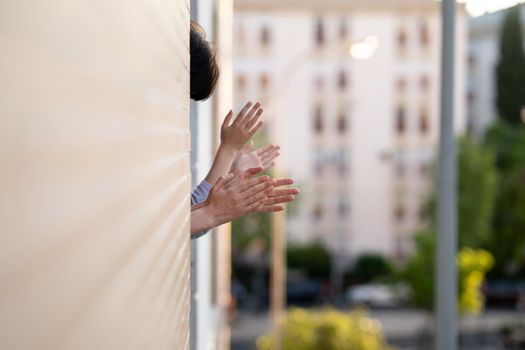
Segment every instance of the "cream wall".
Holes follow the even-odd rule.
[[[3,1],[0,5],[0,157],[2,168],[0,175],[0,311],[0,349],[22,349],[187,349],[189,345],[189,152],[188,49],[189,5],[187,1],[78,2],[28,1]]]

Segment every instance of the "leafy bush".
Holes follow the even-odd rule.
[[[289,246],[287,249],[287,266],[290,268],[303,270],[307,273],[309,277],[328,280],[330,276],[331,262],[331,257],[329,252],[320,242],[308,245],[296,246]]]
[[[312,312],[302,309],[294,309],[287,314],[283,335],[283,350],[387,350],[392,349],[387,344],[382,334],[381,325],[378,321],[372,318],[362,309],[346,313],[330,309],[316,312]],[[257,350],[274,350],[271,337],[267,335],[257,339]]]
[[[415,237],[416,241],[416,252],[409,260],[399,278],[407,283],[411,288],[410,301],[414,306],[421,307],[428,310],[432,310],[434,299],[434,261],[436,241],[434,233],[426,231],[419,234]],[[465,313],[479,313],[483,309],[484,303],[483,295],[481,289],[486,273],[491,269],[494,264],[494,258],[489,252],[481,249],[474,249],[466,247],[459,250],[457,257],[459,296],[458,297],[458,307],[460,312]]]
[[[350,276],[355,280],[360,283],[367,283],[377,278],[391,275],[393,271],[392,265],[390,263],[386,258],[381,255],[375,254],[369,253],[371,254],[364,254],[358,257],[350,270]]]
[[[458,255],[459,281],[459,289],[460,287],[458,306],[461,313],[468,313],[477,314],[482,311],[484,304],[484,297],[481,291],[482,284],[486,273],[494,266],[494,259],[490,253],[484,250],[476,250],[468,248],[462,248]]]

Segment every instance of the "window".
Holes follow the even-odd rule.
[[[264,91],[268,90],[269,86],[269,78],[268,74],[264,73],[260,75],[259,82],[260,88],[263,92]]]
[[[422,162],[419,167],[419,173],[421,177],[426,178],[429,176],[430,171],[430,167],[428,163],[426,162]]]
[[[406,174],[406,166],[404,161],[398,161],[395,167],[396,169],[396,175],[399,177],[404,177]]]
[[[423,134],[424,135],[428,133],[429,129],[429,119],[427,110],[423,108],[420,113],[419,122],[419,129],[422,135]]]
[[[348,38],[348,26],[346,20],[343,18],[340,23],[339,30],[339,38],[344,41],[345,40]]]
[[[396,221],[400,222],[404,220],[406,213],[404,206],[401,204],[397,204],[394,213]]]
[[[243,94],[244,92],[245,94],[247,82],[246,84],[246,78],[244,74],[238,74],[235,81],[237,92],[239,94]]]
[[[267,26],[263,26],[260,33],[260,37],[261,45],[264,47],[268,47],[271,41],[271,36],[269,28]]]
[[[315,132],[319,134],[320,133],[322,132],[324,128],[324,124],[322,108],[319,106],[318,105],[315,109],[314,114],[314,128]]]
[[[324,154],[323,150],[319,148],[314,149],[313,160],[314,170],[317,176],[318,175],[322,175],[324,170],[325,157]]]
[[[237,46],[243,48],[245,44],[245,28],[243,24],[239,24],[237,27],[236,34],[237,43],[236,41]]]
[[[430,33],[427,21],[422,19],[419,25],[419,33],[420,43],[423,48],[428,48],[430,44]]]
[[[346,217],[348,215],[349,211],[349,206],[347,202],[346,198],[343,197],[339,199],[338,204],[338,215],[342,218]]]
[[[341,112],[338,118],[337,123],[337,129],[339,133],[339,134],[343,134],[346,132],[347,128],[347,119],[344,113],[342,112]]]
[[[404,78],[399,78],[397,81],[397,86],[398,92],[402,93],[406,92],[407,84],[407,80]]]
[[[429,75],[422,75],[420,79],[420,87],[422,91],[427,92],[429,89],[430,84],[430,80],[428,76]]]
[[[339,90],[340,89],[343,90],[347,88],[348,84],[348,80],[346,72],[342,71],[340,71],[338,75],[338,80],[337,78]]]
[[[316,90],[318,91],[322,91],[324,88],[324,80],[322,76],[317,76],[314,81],[314,85]]]
[[[402,51],[406,50],[407,46],[407,41],[408,41],[407,37],[407,33],[405,28],[404,27],[400,27],[397,34],[397,41],[398,49]]]
[[[320,203],[319,203],[315,205],[312,212],[312,217],[313,221],[317,221],[315,222],[322,220],[323,214],[323,209]]]
[[[324,45],[325,41],[325,31],[323,23],[321,18],[320,17],[317,21],[315,29],[315,41],[317,46],[320,47]]]
[[[347,174],[348,170],[348,161],[347,152],[345,148],[341,147],[338,151],[336,158],[337,166],[339,175],[343,176]]]
[[[406,129],[406,111],[404,106],[399,106],[397,110],[396,117],[396,130],[399,135],[404,134],[404,133]]]

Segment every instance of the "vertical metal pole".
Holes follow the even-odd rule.
[[[457,271],[456,264],[457,242],[457,221],[456,212],[457,208],[456,189],[457,176],[456,165],[456,150],[454,132],[454,82],[455,32],[456,0],[442,0],[442,42],[441,95],[441,114],[439,176],[439,189],[437,214],[438,222],[438,231],[436,251],[435,308],[436,321],[435,344],[435,350],[457,350]]]
[[[277,350],[282,350],[282,342],[284,315],[286,305],[286,216],[286,212],[272,213],[271,230],[271,272],[270,293],[273,345],[272,349]],[[284,96],[286,96],[286,89],[283,94],[274,99],[276,113],[273,120],[274,130],[273,136],[279,145],[283,145],[284,142],[281,116],[283,116]],[[274,178],[285,178],[285,172],[284,161],[285,153],[277,160],[273,170],[273,174]]]

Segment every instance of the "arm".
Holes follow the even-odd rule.
[[[259,102],[252,106],[252,102],[248,102],[239,113],[234,121],[230,124],[233,114],[230,110],[221,127],[221,141],[211,168],[205,179],[208,183],[214,183],[223,175],[229,173],[232,163],[238,152],[243,146],[262,126],[263,122],[259,120],[263,111]]]

